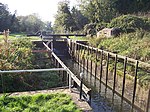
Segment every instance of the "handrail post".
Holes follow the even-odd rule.
[[[71,74],[67,73],[69,77],[69,89],[71,93]]]
[[[150,110],[150,90],[149,88],[148,95],[148,99],[147,103],[146,112],[149,112]]]
[[[132,104],[132,111],[133,111],[135,99],[136,91],[137,79],[138,66],[138,61],[136,61],[135,66],[135,72],[134,85],[133,93]]]
[[[81,79],[80,86],[80,101],[82,98],[82,89],[83,81],[83,77],[84,73],[82,71],[80,74],[80,81]]]

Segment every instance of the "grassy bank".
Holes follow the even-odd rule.
[[[119,54],[123,56],[126,56],[134,59],[144,61],[142,62],[149,63],[150,65],[150,34],[149,32],[137,31],[137,32],[125,34],[123,34],[119,35],[121,36],[108,38],[104,37],[98,37],[100,38],[94,37],[89,39],[89,44],[95,47],[97,47],[101,49]],[[149,87],[150,79],[150,73],[145,69],[147,68],[139,68],[138,71],[138,75],[139,83],[141,86],[145,86],[147,88]],[[97,60],[96,59],[95,53],[91,53],[88,55],[87,56],[87,51],[82,50],[80,54],[81,56],[82,57],[87,58],[90,60],[92,60],[98,64],[99,64],[101,59],[99,56]],[[135,71],[134,68],[134,64],[128,64],[126,69],[126,73],[129,79],[133,79]],[[123,72],[124,64],[123,62],[118,62],[117,65],[117,71],[116,71],[118,75],[123,76]],[[112,71],[114,67],[114,61],[112,60],[110,60],[109,65],[109,70]],[[103,60],[107,60],[105,55],[105,59]]]
[[[9,97],[1,96],[0,99],[0,111],[3,112],[81,112],[75,105],[71,99],[71,97],[65,94],[60,94],[56,93],[54,94],[40,94],[29,96],[31,95],[21,96],[13,96]]]
[[[118,37],[104,38],[106,37],[92,38],[90,39],[89,42],[91,45],[105,50],[119,54],[125,56],[135,59],[143,61],[147,63],[150,63],[150,33],[148,32],[141,31],[137,31],[137,32],[127,34],[123,34]]]

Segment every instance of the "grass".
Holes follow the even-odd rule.
[[[137,32],[127,34],[123,34],[118,37],[106,38],[103,37],[95,38],[90,39],[89,42],[92,46],[96,47],[112,52],[114,52],[121,55],[129,57],[135,59],[140,60],[147,63],[150,63],[150,33],[148,32],[141,31],[137,31]]]
[[[59,93],[55,93],[51,94],[39,94],[33,95],[15,96],[1,96],[0,99],[0,112],[81,112],[76,106],[73,101],[72,101],[70,96],[65,94]]]
[[[37,36],[38,37],[34,36],[28,37],[24,34],[10,34],[8,38],[10,40],[15,40],[19,38],[26,38],[30,40],[41,40],[41,38],[40,38]],[[0,42],[3,41],[3,37],[5,36],[1,35],[0,36]]]
[[[82,37],[70,36],[69,38],[73,40],[81,40],[85,41],[89,39],[86,37]]]

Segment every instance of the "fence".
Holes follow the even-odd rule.
[[[69,48],[69,52],[73,58],[74,59],[84,68],[97,78],[99,79],[101,83],[105,84],[107,89],[108,88],[113,91],[113,95],[115,93],[119,96],[121,97],[121,104],[125,101],[131,105],[131,112],[135,108],[141,111],[148,112],[150,109],[150,88],[148,84],[147,83],[147,87],[142,87],[140,84],[139,75],[143,73],[144,74],[150,75],[150,64],[149,64],[136,60],[123,56],[106,51],[85,45],[69,40],[68,42]]]

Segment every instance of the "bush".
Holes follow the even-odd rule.
[[[86,25],[85,24],[84,31],[87,35],[88,35],[92,36],[96,34],[96,24],[95,23],[91,23]]]
[[[123,32],[132,32],[137,30],[141,30],[150,31],[150,19],[148,18],[141,17],[130,15],[124,15],[113,19],[108,25],[108,27],[116,27],[122,29]]]

